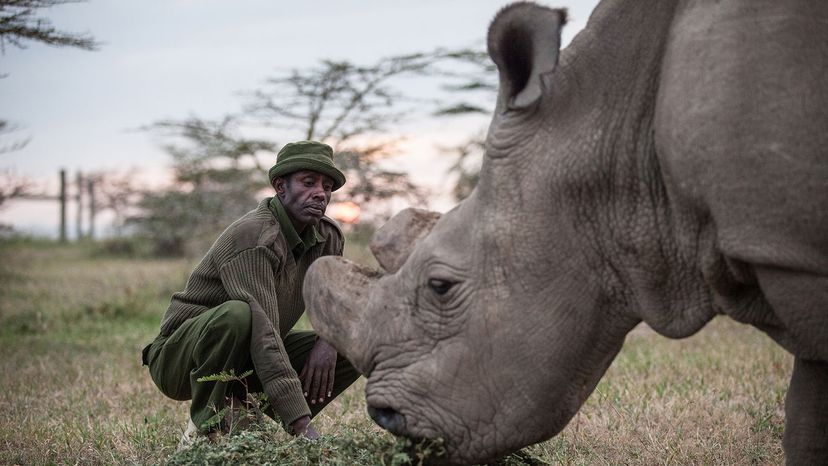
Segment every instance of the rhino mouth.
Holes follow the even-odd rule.
[[[410,440],[406,445],[403,450],[411,456],[421,458],[421,463],[433,466],[451,464],[456,464],[447,454],[446,446],[442,438],[431,438],[412,435],[407,428],[406,417],[391,407],[379,407],[369,404],[367,409],[370,416],[378,425],[396,436],[404,437]]]
[[[369,404],[367,409],[369,415],[374,421],[378,425],[395,435],[402,436],[407,436],[406,421],[406,417],[391,407],[377,407]]]

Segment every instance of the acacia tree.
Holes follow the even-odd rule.
[[[388,86],[389,78],[406,73],[424,72],[431,59],[421,54],[382,60],[372,67],[358,67],[346,62],[323,61],[320,66],[303,70],[294,70],[268,78],[264,87],[249,94],[246,109],[248,123],[272,133],[274,129],[293,131],[301,138],[327,141],[336,148],[337,165],[348,175],[349,182],[343,190],[349,198],[362,205],[399,196],[422,202],[425,196],[403,173],[379,167],[378,162],[391,153],[395,140],[382,134],[402,114],[401,108],[394,106],[406,98],[401,92]],[[137,233],[150,237],[158,254],[181,254],[200,245],[187,245],[193,237],[213,235],[251,207],[257,193],[268,184],[266,170],[257,155],[266,152],[274,163],[279,144],[272,140],[250,139],[239,136],[240,117],[228,116],[219,121],[208,121],[193,117],[183,121],[173,120],[161,121],[144,128],[176,139],[179,144],[168,144],[165,149],[172,159],[174,185],[167,190],[143,193],[137,204],[137,213],[126,221]],[[367,135],[376,137],[372,143],[359,143],[357,139]],[[207,216],[197,213],[212,212]]]
[[[157,132],[174,141],[166,145],[165,149],[172,159],[173,186],[163,190],[142,192],[135,206],[137,213],[128,217],[125,223],[137,233],[151,239],[156,253],[164,255],[179,255],[191,252],[200,252],[204,242],[212,240],[218,232],[251,208],[256,203],[256,196],[268,183],[265,172],[256,155],[261,152],[273,153],[276,147],[272,142],[240,136],[239,121],[231,116],[215,121],[192,117],[182,121],[167,120],[158,122],[144,129]]]
[[[425,192],[410,181],[406,173],[388,168],[384,160],[395,151],[400,136],[388,136],[393,126],[417,111],[437,108],[440,116],[485,110],[470,103],[415,95],[404,87],[404,78],[436,78],[432,84],[450,82],[466,93],[472,92],[467,71],[457,71],[457,64],[468,64],[476,52],[437,50],[432,52],[384,58],[369,66],[358,66],[349,62],[325,60],[315,67],[284,71],[267,78],[263,87],[247,94],[243,116],[227,116],[218,121],[195,119],[160,121],[146,128],[175,138],[178,143],[164,147],[173,160],[174,186],[166,190],[144,193],[138,203],[139,212],[127,221],[138,231],[152,237],[158,252],[179,253],[188,250],[187,239],[199,236],[212,239],[215,233],[250,208],[258,191],[267,186],[266,169],[274,162],[279,143],[266,139],[251,139],[240,136],[241,129],[281,133],[293,132],[300,138],[325,141],[334,147],[337,164],[347,175],[349,182],[342,190],[346,197],[364,206],[370,204],[378,219],[389,212],[391,200],[401,198],[413,203],[425,203]],[[259,154],[268,154],[271,161],[264,166],[260,162]]]
[[[349,62],[324,61],[310,69],[283,72],[267,79],[265,87],[252,93],[247,109],[258,123],[283,130],[295,130],[305,138],[326,141],[334,147],[339,164],[348,172],[349,182],[343,190],[359,204],[401,197],[411,202],[424,202],[425,193],[412,184],[405,173],[391,171],[382,165],[382,160],[393,153],[398,139],[385,135],[393,125],[423,109],[432,109],[431,115],[444,118],[472,115],[489,115],[493,110],[497,87],[497,70],[485,51],[477,48],[440,49],[429,52],[383,58],[371,66],[360,67]],[[441,149],[456,160],[449,170],[456,176],[453,194],[457,200],[465,198],[476,185],[484,147],[485,131],[480,130],[459,145]],[[402,90],[401,81],[407,78],[429,78],[433,84],[440,84],[440,91],[429,90],[428,96],[416,96]]]
[[[432,115],[443,117],[476,114],[490,114],[496,88],[496,69],[484,51],[472,48],[449,49],[439,48],[432,51],[384,58],[369,66],[358,66],[349,62],[325,60],[313,68],[283,72],[267,79],[264,87],[252,93],[246,108],[257,123],[272,127],[297,131],[305,138],[329,142],[334,147],[339,164],[348,172],[350,182],[344,189],[358,204],[401,197],[414,202],[424,202],[425,193],[412,184],[406,174],[383,168],[382,160],[393,153],[398,139],[386,135],[392,126],[425,109],[432,109]],[[457,191],[462,199],[476,182],[483,137],[478,135],[460,146],[444,149],[459,159],[452,169],[460,179]],[[441,84],[439,90],[429,89],[424,97],[402,89],[410,77],[423,81],[426,77],[432,86]]]
[[[405,173],[389,169],[381,164],[382,160],[393,154],[399,137],[388,136],[388,130],[423,101],[401,91],[395,80],[410,76],[426,76],[435,73],[435,64],[445,57],[442,51],[395,56],[384,58],[369,66],[358,66],[350,62],[325,60],[315,67],[302,70],[295,69],[268,77],[263,88],[250,93],[246,108],[255,123],[266,127],[295,131],[305,139],[319,140],[329,143],[334,149],[338,164],[348,176],[349,182],[343,190],[348,197],[359,204],[377,203],[399,197],[418,204],[425,201],[425,193],[410,181]]]

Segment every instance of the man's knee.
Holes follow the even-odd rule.
[[[251,312],[249,304],[243,301],[233,300],[224,303],[217,309],[214,318],[211,323],[212,328],[219,328],[224,332],[231,333],[240,337],[245,337],[249,336],[251,327]]]

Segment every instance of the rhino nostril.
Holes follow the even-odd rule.
[[[392,408],[385,407],[383,408],[376,408],[370,405],[368,407],[368,412],[370,416],[377,424],[395,435],[401,435],[404,433],[405,425],[405,417]]]

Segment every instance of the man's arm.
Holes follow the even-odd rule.
[[[285,424],[292,425],[299,419],[307,416],[309,421],[310,410],[303,396],[301,383],[289,360],[282,340],[275,329],[278,325],[278,304],[273,284],[275,280],[273,273],[273,265],[278,261],[275,252],[261,245],[241,252],[220,267],[220,276],[224,287],[230,298],[247,302],[251,310],[251,334],[250,351],[255,371],[261,381],[265,392],[271,405]]]

